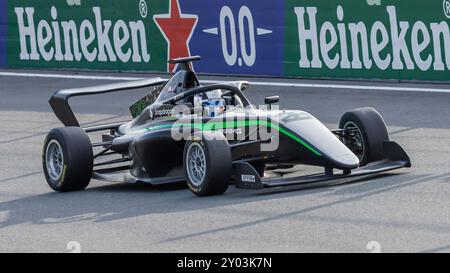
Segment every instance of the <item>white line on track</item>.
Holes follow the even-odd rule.
[[[446,93],[450,93],[450,89],[448,88],[413,87],[409,87],[401,86],[397,87],[391,86],[382,86],[376,85],[372,86],[368,85],[330,84],[302,83],[255,81],[250,81],[250,85],[261,86],[290,87],[305,88],[317,88],[340,89],[362,90],[371,91],[391,91],[414,92],[425,92]],[[92,80],[105,80],[124,81],[141,80],[146,78],[138,77],[103,76],[76,75],[62,74],[27,73],[9,72],[0,72],[0,76],[30,77],[43,78],[79,79]],[[226,81],[203,80],[202,83],[222,83]]]

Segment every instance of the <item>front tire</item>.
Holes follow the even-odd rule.
[[[186,180],[188,186],[193,193],[199,196],[207,196],[223,194],[227,190],[232,172],[232,163],[231,152],[227,141],[223,134],[212,132],[205,132],[201,133],[196,133],[186,142],[183,157],[183,162]]]
[[[93,166],[93,153],[90,140],[85,131],[78,127],[65,127],[63,128],[57,128],[50,131],[47,136],[44,143],[42,160],[44,173],[48,184],[53,190],[61,192],[84,190],[88,185],[92,176]]]
[[[358,108],[345,113],[340,120],[339,128],[348,130],[347,132],[351,131],[353,135],[348,139],[349,134],[346,133],[347,137],[341,139],[344,144],[360,159],[360,166],[364,166],[371,162],[377,161],[383,159],[383,142],[389,140],[387,129],[384,121],[381,115],[374,109],[370,107],[366,107],[362,108]]]

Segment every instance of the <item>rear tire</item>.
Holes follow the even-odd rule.
[[[384,121],[381,115],[374,109],[370,107],[361,108],[355,109],[345,113],[340,120],[339,127],[341,129],[351,129],[353,128],[356,133],[355,137],[350,140],[346,139],[341,139],[343,142],[360,159],[360,166],[364,166],[371,162],[377,161],[383,159],[383,142],[389,140],[387,129]]]
[[[183,157],[183,162],[186,180],[188,186],[193,193],[199,196],[207,196],[223,194],[227,190],[232,172],[232,162],[231,151],[227,141],[223,134],[212,132],[205,132],[201,133],[196,133],[186,142]]]
[[[93,153],[90,140],[85,131],[78,127],[65,127],[63,128],[57,128],[50,131],[47,136],[44,143],[42,160],[44,173],[48,184],[53,190],[61,192],[84,190],[88,185],[92,176],[93,166]]]

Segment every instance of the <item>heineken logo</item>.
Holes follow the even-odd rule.
[[[196,15],[186,14],[182,14],[178,0],[170,0],[169,5],[169,13],[165,14],[160,14],[154,15],[153,19],[163,35],[168,44],[168,54],[167,59],[174,59],[179,57],[190,56],[189,42],[191,38],[198,21],[198,17]],[[177,68],[175,64],[168,64],[168,72],[174,72]]]
[[[103,18],[101,7],[91,7],[93,20],[85,19],[78,25],[74,20],[60,21],[56,7],[52,6],[49,11],[51,20],[37,19],[34,7],[15,7],[14,9],[17,19],[20,43],[20,60],[70,61],[107,62],[142,62],[149,63],[150,55],[147,45],[146,29],[143,21],[139,20],[127,22],[123,20],[114,18]]]
[[[331,21],[318,21],[320,10],[316,7],[295,7],[294,11],[297,19],[299,52],[300,58],[298,63],[300,68],[306,69],[315,68],[366,70],[377,68],[381,70],[413,70],[419,68],[422,72],[431,70],[438,71],[450,70],[450,35],[449,26],[446,21],[426,23],[422,21],[402,21],[397,15],[397,8],[393,6],[386,6],[385,10],[388,20],[371,22],[363,21],[347,21],[345,17],[345,10],[340,4],[336,9],[336,18],[325,17]],[[445,8],[450,0],[446,0],[444,4]]]

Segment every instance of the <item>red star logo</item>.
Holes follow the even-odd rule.
[[[197,15],[181,14],[180,8],[178,0],[170,0],[169,10],[169,14],[164,14],[154,15],[153,19],[159,28],[168,43],[168,60],[180,57],[186,57],[190,56],[190,50],[188,45],[198,20]],[[173,64],[168,64],[168,72],[174,72],[177,67]]]

